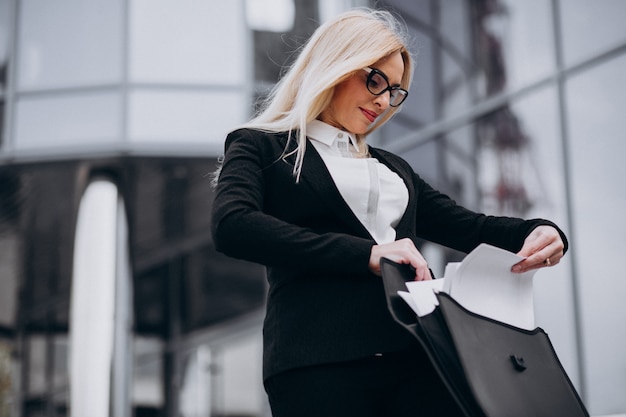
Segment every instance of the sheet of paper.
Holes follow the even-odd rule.
[[[417,305],[415,301],[413,299],[410,293],[406,291],[397,291],[398,295],[406,302],[417,315],[421,317],[420,312],[419,314],[420,309]]]
[[[457,302],[470,311],[520,328],[532,330],[535,326],[533,296],[533,277],[536,270],[520,274],[511,273],[511,267],[524,258],[510,252],[487,244],[481,244],[460,262],[448,263],[443,278],[427,281],[414,281],[405,283],[408,291],[397,291],[419,317],[432,313],[438,304],[435,293],[441,291],[450,294]]]
[[[450,284],[449,294],[460,304],[472,312],[525,329],[531,329],[535,328],[533,297],[533,277],[536,270],[520,274],[510,272],[511,266],[524,259],[511,252],[485,244],[481,244],[464,259],[455,271],[455,280]]]
[[[435,279],[437,280],[419,281],[406,282],[408,292],[398,291],[398,293],[411,307],[415,311],[417,315],[421,317],[432,312],[438,304],[438,302],[434,292],[442,291],[444,284],[444,279]]]
[[[452,285],[456,282],[456,272],[461,263],[459,262],[449,262],[446,266],[444,273],[444,279],[445,279],[443,288],[443,292],[450,294],[451,289]]]

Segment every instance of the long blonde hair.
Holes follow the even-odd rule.
[[[275,86],[264,103],[259,114],[243,126],[271,132],[289,132],[290,141],[297,131],[297,139],[296,158],[293,173],[299,181],[306,145],[306,125],[317,117],[330,104],[334,91],[334,87],[351,76],[357,71],[399,51],[404,62],[404,71],[400,86],[408,91],[412,77],[412,59],[408,50],[408,36],[406,28],[390,12],[363,8],[348,11],[321,25],[304,45],[297,58],[288,71]],[[364,137],[386,122],[399,109],[391,106],[364,135],[358,138],[361,142]]]

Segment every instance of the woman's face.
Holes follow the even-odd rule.
[[[364,70],[357,72],[352,76],[336,86],[330,104],[319,116],[320,120],[342,130],[356,134],[363,134],[367,132],[372,124],[389,106],[390,95],[388,91],[378,96],[371,94],[366,87],[368,72]],[[404,72],[404,64],[401,54],[397,52],[377,62],[369,67],[379,70],[387,76],[390,86],[399,86]]]

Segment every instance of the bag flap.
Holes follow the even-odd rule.
[[[476,400],[487,416],[525,417],[530,416],[540,417],[545,416],[588,416],[587,411],[562,367],[546,333],[540,328],[530,331],[511,326],[473,313],[465,309],[447,294],[440,292],[437,296],[439,303],[439,308],[446,324],[469,386]]]
[[[475,401],[463,375],[463,371],[459,361],[443,317],[438,309],[423,317],[418,317],[402,298],[398,295],[398,291],[407,291],[406,282],[414,280],[414,274],[408,265],[399,264],[383,257],[380,265],[385,289],[388,307],[395,321],[402,325],[419,341],[442,380],[460,407],[468,417],[484,417]]]

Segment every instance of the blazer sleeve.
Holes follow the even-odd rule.
[[[264,212],[266,194],[264,189],[274,184],[266,184],[266,172],[281,156],[278,140],[270,135],[250,129],[243,129],[232,132],[226,139],[224,159],[218,179],[212,212],[212,234],[216,249],[226,255],[270,266],[291,267],[310,270],[355,273],[367,273],[371,249],[375,241],[341,233],[319,233],[315,230],[290,223]],[[288,199],[289,195],[282,197]]]
[[[543,219],[534,219],[526,220],[518,218],[499,216],[491,216],[469,210],[459,205],[446,195],[434,189],[414,173],[414,180],[419,190],[418,194],[416,225],[416,231],[419,236],[437,243],[468,253],[481,243],[487,243],[514,252],[520,251],[525,239],[533,229],[541,225],[548,225],[554,227],[559,232],[564,244],[564,253],[568,249],[568,241],[563,231],[551,221]]]

